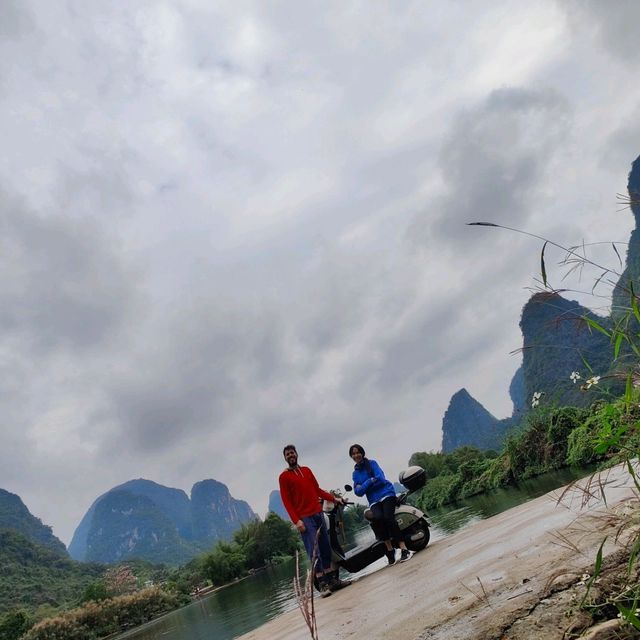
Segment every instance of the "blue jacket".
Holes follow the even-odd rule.
[[[369,505],[379,502],[387,497],[396,495],[395,490],[392,483],[386,479],[384,473],[375,460],[371,460],[364,458],[361,464],[355,465],[354,470],[352,475],[355,494],[360,497],[366,495]]]

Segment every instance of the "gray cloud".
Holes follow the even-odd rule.
[[[0,5],[0,37],[15,39],[23,35],[27,31],[33,27],[33,23],[27,8],[21,3],[16,0],[4,0]]]
[[[129,273],[117,252],[112,249],[109,237],[94,221],[52,216],[36,215],[20,202],[5,195],[0,202],[0,222],[3,232],[0,242],[3,277],[0,283],[0,326],[5,334],[18,334],[34,346],[36,352],[58,347],[71,348],[94,347],[110,337],[126,317],[132,302]]]
[[[440,420],[452,393],[464,385],[496,415],[509,413],[508,384],[518,363],[508,353],[519,346],[518,317],[540,254],[537,244],[504,232],[466,227],[468,220],[487,219],[569,237],[572,242],[601,233],[607,213],[601,203],[618,191],[636,151],[624,141],[640,98],[624,64],[615,62],[592,30],[566,28],[552,0],[521,9],[517,3],[439,6],[438,2],[318,7],[312,21],[298,4],[148,3],[128,7],[74,3],[56,6],[37,0],[28,4],[2,3],[0,134],[6,154],[0,161],[0,183],[11,187],[0,206],[0,310],[3,440],[0,450],[0,485],[21,494],[29,506],[67,540],[91,500],[111,486],[140,475],[185,490],[195,481],[214,476],[260,512],[281,468],[281,444],[293,440],[327,484],[349,473],[346,448],[352,439],[362,440],[394,474],[414,450],[440,446]],[[599,159],[615,153],[615,167],[598,166]],[[613,101],[610,86],[627,87]]]
[[[484,214],[490,221],[519,227],[535,209],[546,167],[565,140],[571,121],[567,101],[558,94],[551,90],[537,91],[520,88],[506,88],[493,91],[483,103],[474,109],[466,109],[453,124],[441,150],[439,165],[445,186],[445,193],[439,202],[430,205],[429,210],[419,216],[412,226],[412,236],[426,242],[433,235],[465,244],[469,236],[463,225],[468,222],[478,221]]]
[[[199,301],[196,306],[171,312],[165,322],[153,329],[152,338],[117,377],[109,382],[109,401],[118,430],[108,435],[113,447],[119,447],[124,440],[134,451],[150,452],[173,447],[178,440],[189,438],[204,430],[215,432],[225,428],[226,421],[232,413],[241,411],[249,389],[267,385],[281,367],[281,352],[279,329],[268,317],[252,316],[249,311],[221,298],[207,302]]]
[[[600,40],[609,51],[630,67],[640,59],[640,52],[638,48],[637,27],[640,20],[640,5],[634,0],[618,0],[614,5],[596,0],[572,0],[568,2],[559,1],[558,5],[567,12],[569,23],[577,32],[588,32],[595,29]]]
[[[610,134],[601,159],[600,164],[604,169],[611,166],[618,167],[625,167],[629,165],[629,159],[637,155],[640,149],[640,124],[635,116],[640,107],[640,103],[634,110],[634,115],[626,120]],[[620,180],[621,187],[619,192],[624,193],[626,185],[623,174]]]

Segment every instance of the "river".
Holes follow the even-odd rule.
[[[295,571],[295,561],[289,561],[261,572],[251,577],[235,583],[146,625],[119,636],[117,640],[230,640],[256,628],[272,618],[297,606],[293,594],[292,578]],[[479,520],[490,517],[555,489],[585,475],[585,470],[564,469],[522,482],[519,486],[499,490],[459,502],[455,507],[446,508],[428,513],[432,528],[432,542]],[[386,567],[386,559],[382,558],[353,577],[358,577]],[[366,526],[356,534],[356,541],[360,544],[372,538],[371,530]],[[421,553],[428,553],[428,547]]]

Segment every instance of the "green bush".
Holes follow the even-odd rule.
[[[16,640],[22,636],[33,625],[33,621],[27,612],[23,610],[14,610],[4,615],[0,620],[0,640]]]
[[[512,431],[505,440],[503,451],[499,455],[492,451],[483,452],[473,447],[463,447],[448,454],[414,453],[410,461],[427,469],[427,484],[414,498],[414,502],[423,509],[436,508],[468,496],[510,485],[542,473],[570,465],[575,466],[586,465],[603,458],[605,451],[611,461],[621,459],[616,451],[640,451],[640,407],[634,395],[611,403],[600,400],[587,409],[575,407],[541,407],[528,413],[521,427]]]
[[[424,510],[436,508],[453,501],[457,498],[461,484],[460,476],[457,474],[440,475],[428,481],[424,489],[416,496],[415,501],[418,507]]]

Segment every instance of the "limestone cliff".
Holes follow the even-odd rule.
[[[484,449],[500,449],[506,426],[504,422],[496,418],[489,412],[463,388],[454,394],[444,415],[442,425],[443,438],[442,443],[442,452],[447,453],[463,445],[469,445]]]
[[[191,493],[191,518],[193,530],[193,539],[207,544],[211,544],[220,539],[227,539],[243,524],[255,518],[255,514],[246,502],[234,499],[230,494],[226,485],[215,480],[209,479],[194,484]]]
[[[133,557],[174,565],[185,562],[212,546],[217,540],[230,538],[235,530],[256,516],[247,503],[231,496],[226,485],[214,480],[205,480],[194,485],[190,499],[184,491],[164,486],[148,480],[138,479],[118,485],[95,500],[76,529],[68,550],[73,558],[86,561],[116,562]]]
[[[290,520],[289,516],[284,507],[281,496],[279,490],[272,490],[269,496],[268,507],[268,511],[274,512],[283,519],[287,521]]]

